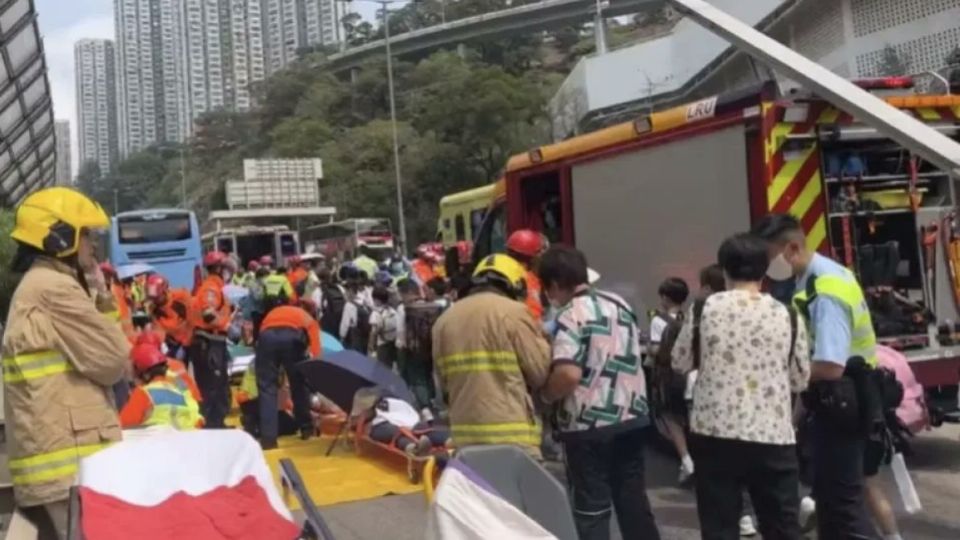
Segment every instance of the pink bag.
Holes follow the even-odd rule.
[[[894,371],[897,380],[903,385],[904,393],[903,399],[896,412],[900,421],[914,434],[929,427],[929,417],[925,401],[924,388],[917,381],[906,357],[900,352],[886,346],[878,345],[876,349],[879,362],[879,366]]]

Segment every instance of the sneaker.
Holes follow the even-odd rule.
[[[694,471],[688,468],[681,465],[679,469],[678,480],[678,484],[685,485],[692,481],[694,473]]]
[[[689,456],[684,456],[681,460],[679,476],[678,477],[678,481],[682,486],[690,482],[695,472],[694,464],[692,460]]]
[[[816,503],[811,497],[807,496],[801,499],[799,511],[799,521],[801,529],[801,532],[806,533],[810,532],[816,527]]]
[[[422,435],[417,442],[415,450],[417,456],[426,456],[431,452],[432,448],[432,444],[430,440],[426,435]]]
[[[739,524],[740,536],[743,537],[751,537],[757,535],[757,530],[755,527],[753,519],[750,515],[745,515],[740,518]]]

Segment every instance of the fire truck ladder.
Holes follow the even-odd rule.
[[[955,178],[960,178],[960,145],[948,137],[821,66],[703,0],[667,0],[679,11],[728,41],[733,45],[779,72],[788,75],[808,89],[910,151],[949,173]]]

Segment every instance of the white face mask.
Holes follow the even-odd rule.
[[[771,260],[768,268],[766,274],[771,279],[777,281],[783,281],[793,277],[793,268],[786,259],[783,253],[781,253]]]

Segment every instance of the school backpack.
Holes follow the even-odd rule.
[[[397,337],[397,324],[398,316],[395,309],[388,307],[381,307],[379,311],[381,318],[381,324],[378,331],[378,337],[385,342],[392,343],[396,341]]]
[[[417,361],[432,362],[432,327],[442,312],[442,307],[435,303],[421,302],[405,306],[405,340],[407,353],[409,358]]]
[[[324,284],[322,291],[322,309],[321,326],[323,331],[333,336],[339,336],[341,322],[346,301],[343,290],[335,284]]]

